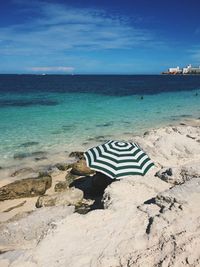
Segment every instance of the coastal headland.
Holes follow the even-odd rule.
[[[1,215],[0,232],[0,266],[8,266],[17,267],[21,266],[40,267],[52,266],[93,267],[142,266],[199,266],[200,260],[199,244],[200,240],[200,206],[200,119],[188,119],[177,124],[150,130],[139,136],[129,136],[129,141],[137,142],[155,163],[155,167],[146,176],[131,176],[113,182],[102,179],[86,166],[82,151],[74,151],[65,162],[57,162],[50,169],[43,172],[29,168],[16,170],[10,174],[10,179],[2,180],[0,191],[0,211]]]

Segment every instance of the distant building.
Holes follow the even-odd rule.
[[[175,74],[183,73],[182,72],[182,71],[178,65],[176,68],[170,68],[168,69],[168,73]]]
[[[174,68],[169,68],[167,72],[163,72],[163,74],[200,74],[200,66],[198,67],[192,67],[192,65],[190,64],[186,67],[185,67],[182,69],[178,66]]]
[[[200,66],[198,67],[192,67],[191,63],[190,65],[188,65],[185,69],[184,67],[182,73],[185,74],[200,74]]]

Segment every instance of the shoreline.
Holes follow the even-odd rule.
[[[190,117],[165,123],[157,127],[153,127],[147,128],[139,134],[134,134],[130,131],[113,135],[102,135],[94,137],[88,138],[91,140],[77,144],[69,149],[66,146],[66,150],[62,151],[57,149],[53,152],[48,153],[44,151],[36,151],[32,153],[27,153],[27,150],[25,148],[24,152],[15,154],[16,160],[14,157],[11,165],[6,166],[0,165],[0,186],[4,185],[9,181],[14,181],[12,174],[16,171],[22,168],[31,168],[37,171],[41,171],[60,162],[63,163],[63,162],[70,163],[74,160],[68,156],[72,151],[85,151],[90,148],[111,139],[115,140],[128,141],[134,141],[133,138],[140,136],[144,136],[145,132],[152,131],[171,126],[187,125],[194,126],[200,126],[200,119],[195,117],[192,118]]]

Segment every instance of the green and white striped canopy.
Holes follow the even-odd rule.
[[[111,141],[106,142],[106,143],[90,149],[84,153],[88,167],[92,169],[103,173],[113,179],[122,177],[130,175],[140,175],[144,176],[147,172],[154,164],[147,155],[136,143],[125,142]]]

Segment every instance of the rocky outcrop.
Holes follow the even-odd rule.
[[[181,205],[185,205],[192,204],[191,199],[192,201],[194,196],[200,199],[200,178],[196,178],[188,181],[180,186],[176,186],[166,191],[160,193],[156,196],[155,201],[156,204],[163,208],[172,209],[172,207],[177,205],[177,206],[181,207]],[[198,203],[193,203],[194,206]]]
[[[67,190],[69,187],[67,182],[65,181],[59,181],[59,182],[55,184],[54,191],[57,192],[61,192]]]
[[[28,178],[20,180],[15,181],[0,188],[0,201],[11,199],[21,198],[38,196],[39,195],[43,195],[46,191],[47,189],[51,187],[52,181],[52,180],[51,176],[47,175],[45,176],[39,176],[36,178]]]
[[[71,164],[67,163],[58,163],[54,166],[57,168],[62,171],[65,171],[69,169],[70,167],[71,169]]]
[[[78,151],[74,151],[70,153],[69,156],[69,157],[73,157],[80,160],[83,159],[85,159],[84,154],[84,152]]]
[[[50,266],[59,267],[63,266],[78,267],[86,267],[90,266],[101,267],[139,267],[144,266],[159,267],[195,267],[200,266],[200,254],[199,250],[200,238],[200,169],[200,145],[197,141],[200,135],[200,127],[180,126],[176,127],[168,127],[151,131],[143,137],[134,138],[156,164],[157,168],[150,170],[144,177],[138,176],[125,177],[120,180],[112,182],[105,190],[103,201],[104,209],[95,210],[84,215],[75,213],[54,224],[48,231],[41,235],[35,246],[30,249],[13,251],[0,255],[0,263],[8,259],[8,266],[16,267],[23,266],[46,267]],[[27,239],[21,234],[17,235],[15,229],[13,237],[13,248],[21,248],[17,243],[28,244]],[[0,243],[7,242],[12,235],[13,228],[8,228],[3,234],[4,239]],[[88,178],[92,184],[92,176],[80,178],[86,182]],[[16,226],[22,233],[24,223]],[[27,230],[26,234],[28,239],[32,232]],[[54,209],[59,209],[64,206],[59,206]],[[160,174],[155,175],[161,169]],[[33,225],[33,233],[35,233],[35,229]]]
[[[51,175],[53,177],[54,177],[60,174],[60,170],[55,166],[49,165],[50,166],[46,166],[41,169],[40,168],[39,174],[40,176]]]
[[[186,166],[179,167],[167,168],[163,168],[154,175],[157,177],[158,177],[164,181],[173,185],[176,185],[185,183],[185,182],[194,178],[200,178],[200,166],[196,165],[197,166],[190,166],[184,165]]]
[[[40,196],[37,201],[36,203],[36,207],[38,208],[45,207],[53,206],[66,205],[78,205],[83,199],[83,193],[81,190],[73,188],[71,188],[61,193],[59,193],[51,195]]]
[[[73,164],[72,167],[71,173],[75,175],[83,176],[88,175],[94,174],[94,171],[90,169],[87,165],[85,160],[79,160],[79,161]]]
[[[51,207],[43,209],[38,209],[29,214],[23,214],[17,221],[15,220],[1,224],[0,227],[0,250],[2,253],[7,251],[11,251],[14,249],[26,249],[30,248],[34,246],[46,235],[48,230],[55,227],[55,222],[64,218],[69,215],[73,213],[75,207],[58,206],[60,207]],[[0,262],[0,266],[2,266],[1,261]],[[27,266],[26,264],[20,266]]]
[[[200,178],[188,180],[183,184],[174,186],[173,188],[160,193],[156,196],[154,204],[150,204],[144,205],[146,210],[145,211],[148,216],[148,224],[146,230],[149,240],[149,244],[147,243],[148,254],[146,253],[146,249],[137,252],[136,260],[132,262],[137,262],[137,266],[150,262],[152,266],[171,266],[199,266],[200,262],[200,253],[197,248],[200,241],[200,231],[199,227],[200,219],[200,209],[198,204],[200,200]],[[160,209],[154,215],[150,214],[150,210],[157,205]]]
[[[70,171],[69,173],[67,173],[65,177],[67,186],[68,186],[69,188],[70,184],[72,184],[74,180],[80,177],[80,175],[76,175],[71,173]]]

